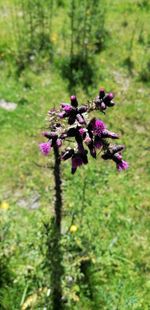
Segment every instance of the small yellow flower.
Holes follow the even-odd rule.
[[[5,201],[3,201],[0,206],[1,209],[3,209],[7,210],[9,208],[9,204]]]
[[[71,234],[72,233],[76,232],[78,228],[77,227],[76,225],[71,225],[70,230]]]

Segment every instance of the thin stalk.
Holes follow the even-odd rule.
[[[61,168],[60,170],[61,161],[58,147],[56,145],[54,148],[54,156],[55,160],[54,169],[55,189],[55,219],[57,228],[59,233],[61,233],[61,226],[62,208],[62,200],[61,179]]]
[[[62,211],[62,205],[61,174],[61,162],[60,157],[59,150],[57,146],[54,146],[54,173],[55,191],[55,195],[54,216],[52,228],[52,234],[50,242],[51,242],[51,278],[52,296],[51,294],[52,300],[52,309],[55,310],[61,310],[62,308],[62,277],[63,273],[62,260],[61,241],[61,233]]]

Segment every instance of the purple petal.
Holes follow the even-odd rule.
[[[72,112],[73,107],[71,105],[64,103],[62,103],[61,106],[63,110],[64,111],[68,114],[70,114],[71,110]]]
[[[120,173],[120,171],[128,169],[129,166],[127,162],[123,160],[122,160],[118,163],[117,163],[116,167],[117,165],[117,169]]]
[[[113,158],[115,159],[117,163],[121,162],[122,160],[122,155],[119,153],[115,153],[117,154],[114,154]]]
[[[104,130],[105,130],[106,126],[103,121],[99,119],[93,118],[90,123],[91,128],[94,134],[97,135],[101,135]]]
[[[43,155],[47,156],[49,153],[51,149],[51,145],[48,141],[47,143],[43,143],[39,144],[39,147]]]

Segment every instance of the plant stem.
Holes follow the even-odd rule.
[[[61,163],[59,151],[58,146],[54,147],[54,155],[55,159],[54,170],[55,188],[55,215],[56,225],[59,233],[61,233],[61,225],[62,207],[62,200],[61,179],[61,171],[60,167]]]
[[[54,208],[55,214],[53,225],[53,242],[51,257],[52,269],[51,273],[52,291],[52,309],[55,310],[61,310],[62,308],[62,277],[63,273],[62,260],[61,243],[60,245],[61,237],[61,231],[62,209],[62,204],[61,175],[61,162],[60,157],[59,150],[57,146],[54,146],[54,157],[55,161],[54,166],[54,170],[55,192],[55,204]]]

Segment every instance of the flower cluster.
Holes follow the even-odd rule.
[[[110,139],[114,140],[119,138],[119,135],[108,130],[106,124],[100,119],[95,117],[89,118],[90,113],[97,110],[104,112],[107,108],[115,105],[113,100],[114,96],[112,93],[105,93],[105,89],[101,88],[97,97],[92,101],[85,105],[79,106],[76,96],[71,96],[70,103],[62,103],[59,111],[52,109],[54,110],[49,111],[50,121],[49,131],[42,134],[49,140],[45,143],[41,143],[39,146],[42,153],[47,156],[53,147],[57,147],[58,148],[62,146],[61,157],[63,161],[70,159],[71,161],[71,171],[73,175],[76,172],[77,168],[88,163],[88,154],[89,154],[96,159],[98,150],[103,160],[112,160],[116,165],[118,171],[125,170],[128,168],[128,163],[122,159],[122,152],[124,149],[124,145],[111,144]],[[67,145],[64,149],[63,146],[65,141]]]

